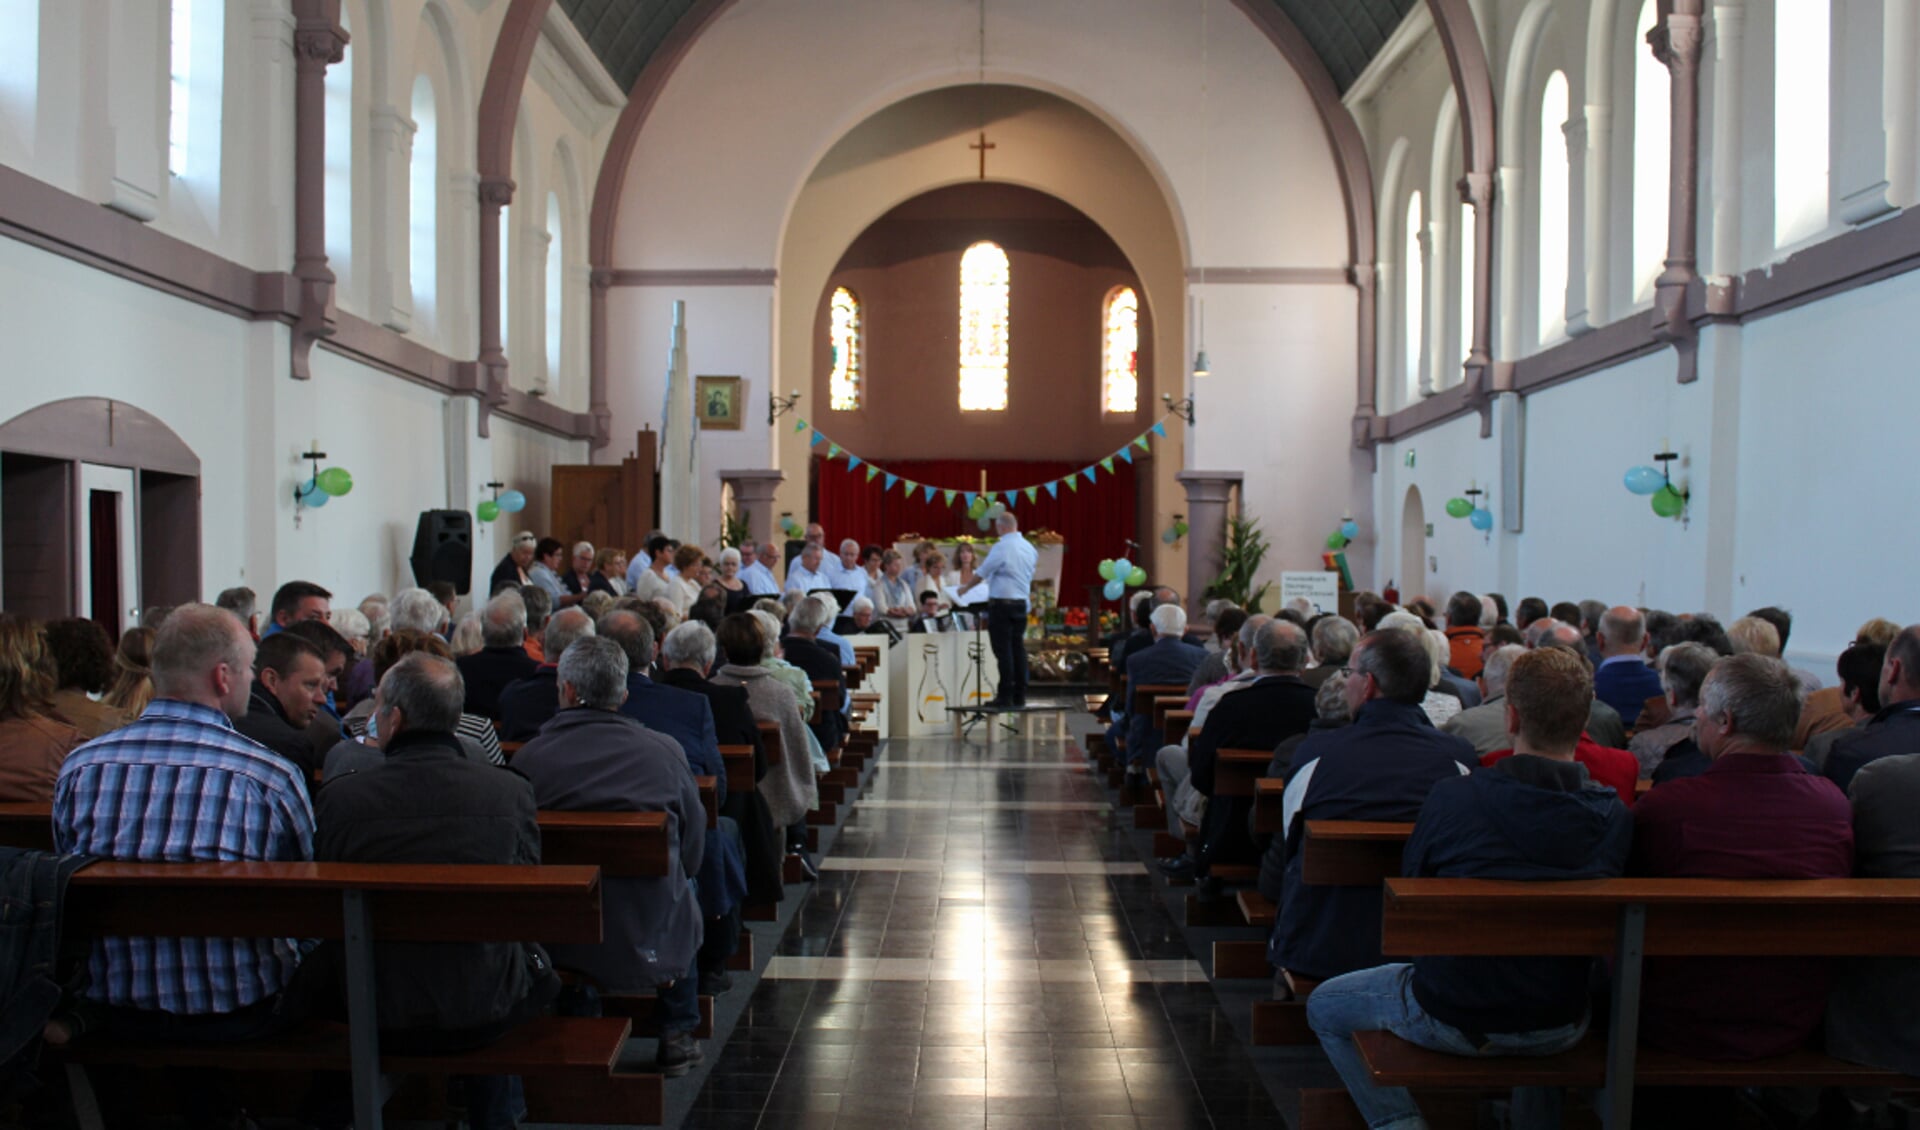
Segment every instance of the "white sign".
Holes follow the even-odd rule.
[[[1280,584],[1281,607],[1285,606],[1296,598],[1303,598],[1312,605],[1315,613],[1337,613],[1339,598],[1339,576],[1337,572],[1319,571],[1315,572],[1282,572]]]

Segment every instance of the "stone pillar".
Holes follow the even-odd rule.
[[[751,535],[757,543],[773,538],[775,526],[774,519],[775,493],[786,476],[780,469],[738,469],[720,471],[722,486],[731,488],[735,513],[745,512]]]
[[[610,444],[612,414],[607,393],[608,313],[607,309],[608,293],[612,280],[612,271],[597,268],[591,270],[589,298],[589,411],[593,424],[590,451],[599,451]]]
[[[1595,325],[1590,316],[1588,305],[1587,249],[1584,218],[1587,206],[1586,164],[1589,150],[1587,118],[1579,114],[1571,114],[1563,127],[1568,159],[1569,210],[1568,267],[1566,298],[1566,327],[1569,337],[1579,336],[1593,329]]]
[[[1584,187],[1580,210],[1583,257],[1586,324],[1596,327],[1608,324],[1610,307],[1609,237],[1611,231],[1607,216],[1612,198],[1610,181],[1612,132],[1610,107],[1589,103],[1585,108],[1586,157],[1582,177]],[[1518,197],[1507,196],[1509,203]]]
[[[406,334],[412,327],[412,306],[408,220],[404,209],[409,198],[412,146],[417,127],[410,117],[389,104],[370,108],[366,183],[370,188],[366,214],[368,229],[370,303],[373,319],[387,328]]]
[[[1728,278],[1740,274],[1742,253],[1742,106],[1746,12],[1736,4],[1717,4],[1713,10],[1713,96],[1711,188],[1712,231],[1707,273]]]
[[[1895,211],[1888,162],[1886,66],[1889,47],[1899,41],[1888,37],[1889,8],[1873,3],[1835,5],[1832,10],[1833,149],[1831,183],[1832,212],[1845,222],[1859,227]],[[1894,15],[1895,32],[1902,17]]]
[[[501,177],[483,177],[479,183],[479,295],[478,312],[479,339],[478,358],[484,379],[484,399],[490,405],[496,406],[506,401],[508,360],[502,347],[501,210],[511,203],[515,187],[512,179]]]
[[[1669,231],[1665,267],[1655,284],[1655,317],[1657,334],[1679,345],[1683,359],[1680,383],[1689,383],[1694,377],[1691,363],[1693,331],[1686,312],[1686,291],[1696,276],[1698,169],[1699,77],[1703,33],[1701,13],[1702,0],[1679,0],[1649,35],[1655,54],[1671,73],[1671,117]]]
[[[1201,594],[1205,587],[1221,570],[1229,507],[1234,489],[1243,482],[1243,473],[1236,471],[1185,470],[1175,474],[1187,495],[1188,545],[1188,612],[1196,617],[1205,607]]]
[[[328,66],[342,61],[348,37],[339,22],[339,0],[302,0],[298,8],[293,46],[296,63],[294,163],[294,276],[298,287],[299,313],[292,335],[291,374],[297,380],[311,377],[308,358],[313,342],[334,332],[334,275],[327,262],[325,234],[325,79]]]

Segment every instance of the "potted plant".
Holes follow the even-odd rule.
[[[1222,552],[1222,572],[1204,588],[1204,596],[1209,599],[1222,598],[1229,600],[1250,613],[1255,612],[1271,583],[1261,583],[1257,589],[1253,588],[1254,579],[1269,548],[1269,541],[1259,528],[1257,519],[1234,518],[1229,520],[1225,546]]]

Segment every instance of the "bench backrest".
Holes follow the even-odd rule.
[[[1165,696],[1181,696],[1183,700],[1186,695],[1185,685],[1163,684],[1143,684],[1135,687],[1130,712],[1152,719],[1154,715],[1155,698]]]
[[[751,745],[719,745],[719,749],[726,771],[727,786],[729,793],[753,791],[756,785],[754,773],[753,750]]]
[[[1920,956],[1920,879],[1746,880],[1647,878],[1535,883],[1482,880],[1396,877],[1385,882],[1383,951],[1398,955],[1612,955],[1625,913],[1634,908],[1645,915],[1644,952],[1652,956]]]
[[[816,698],[816,710],[831,713],[840,710],[843,702],[844,690],[840,682],[831,680],[815,680],[812,684]]]
[[[1253,797],[1255,793],[1255,782],[1263,776],[1271,763],[1272,755],[1271,750],[1221,749],[1216,752],[1214,775],[1214,797]]]
[[[1400,875],[1404,848],[1414,826],[1407,822],[1307,821],[1302,844],[1302,881],[1310,885],[1356,886],[1377,886]]]
[[[98,863],[84,867],[72,877],[64,907],[64,928],[82,935],[285,937],[332,939],[344,938],[344,895],[358,892],[366,902],[376,940],[420,942],[501,941],[592,942],[601,940],[600,874],[594,867],[311,863]]]
[[[757,721],[757,726],[761,734],[763,747],[769,766],[779,766],[785,758],[779,723],[768,721]]]

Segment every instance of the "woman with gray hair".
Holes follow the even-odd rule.
[[[1702,643],[1688,642],[1669,646],[1658,657],[1659,674],[1670,712],[1666,722],[1635,734],[1628,745],[1639,764],[1639,780],[1649,780],[1672,747],[1682,741],[1693,738],[1701,688],[1719,655]]]
[[[1461,710],[1463,705],[1458,697],[1436,691],[1441,682],[1445,663],[1446,649],[1444,644],[1437,641],[1433,632],[1418,615],[1405,611],[1395,611],[1382,618],[1378,626],[1379,630],[1395,630],[1405,632],[1418,638],[1429,653],[1431,668],[1429,688],[1420,705],[1434,726],[1439,727]]]
[[[801,700],[767,663],[772,655],[770,640],[777,640],[777,622],[770,637],[761,620],[765,613],[734,614],[723,619],[715,638],[724,663],[710,680],[718,685],[743,687],[747,691],[750,709],[757,721],[775,723],[781,736],[781,756],[758,785],[775,825],[786,829],[789,852],[805,845],[805,814],[818,804],[818,791],[811,758],[802,755],[812,737],[802,715]]]

